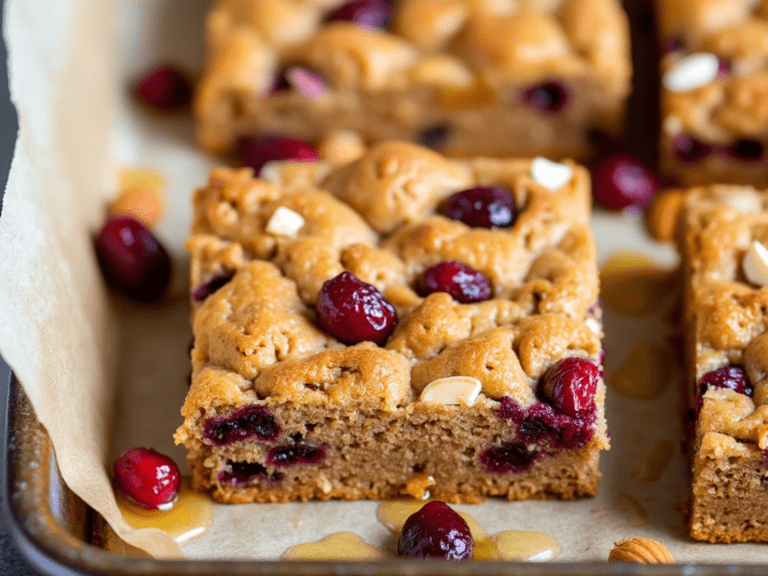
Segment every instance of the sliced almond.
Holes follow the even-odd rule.
[[[473,406],[475,403],[482,389],[480,381],[475,378],[462,376],[456,376],[443,378],[430,382],[423,390],[420,397],[423,402],[447,405],[454,405]]]
[[[290,238],[294,238],[305,223],[304,217],[294,211],[284,207],[278,207],[274,212],[270,218],[265,229],[268,234]]]
[[[531,174],[534,180],[539,184],[551,190],[558,190],[572,180],[573,174],[573,170],[571,166],[565,164],[554,162],[542,157],[537,157],[532,161],[531,168]]]
[[[754,240],[749,249],[744,256],[742,263],[743,272],[750,283],[762,287],[768,285],[768,250],[760,241]]]
[[[664,74],[662,81],[663,87],[672,92],[687,92],[708,85],[717,78],[720,62],[716,54],[702,52],[692,54],[683,58]]]

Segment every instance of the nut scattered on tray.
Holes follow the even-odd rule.
[[[612,561],[627,562],[645,564],[670,564],[674,563],[674,559],[666,547],[658,541],[649,538],[641,537],[623,539],[615,544],[609,555],[608,560]]]

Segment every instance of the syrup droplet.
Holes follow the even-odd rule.
[[[330,535],[317,542],[300,544],[293,546],[284,553],[282,558],[286,560],[379,560],[388,558],[388,553],[366,542],[355,534],[348,532],[338,532]]]
[[[639,344],[624,361],[620,367],[609,377],[608,382],[611,388],[622,394],[641,400],[649,400],[657,398],[662,395],[670,383],[676,370],[676,364],[673,360],[667,348],[655,342],[647,341]]]
[[[480,560],[498,560],[536,562],[543,562],[552,560],[558,557],[562,551],[562,547],[558,540],[544,532],[532,531],[509,530],[498,533],[483,541],[481,547],[476,543],[473,559]]]
[[[647,258],[640,255],[628,253],[615,255],[606,262],[602,268],[600,276],[601,290],[600,296],[604,303],[616,311],[627,315],[640,316],[649,314],[658,308],[664,296],[671,292],[673,288],[672,275],[669,271],[659,267]]]
[[[182,478],[181,486],[178,494],[178,498],[171,509],[167,511],[143,509],[127,501],[121,494],[117,493],[117,502],[126,523],[136,529],[147,528],[157,528],[168,533],[178,544],[182,545],[193,539],[202,536],[213,524],[213,508],[211,499],[206,495],[191,489],[188,478]]]
[[[644,481],[657,481],[672,460],[674,447],[673,443],[666,439],[659,439],[650,453],[646,455],[645,460],[641,462],[639,467],[632,472],[632,477],[637,480]]]

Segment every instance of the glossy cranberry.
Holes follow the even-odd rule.
[[[423,506],[420,510],[409,517],[404,524],[398,540],[398,555],[402,557],[415,558],[428,558],[450,560],[463,560],[471,558],[474,548],[474,540],[467,523],[460,515],[443,502],[437,501],[432,501]]]
[[[569,95],[567,90],[563,84],[556,82],[546,82],[527,87],[522,94],[522,99],[525,104],[542,112],[549,113],[556,113],[561,111],[569,102]]]
[[[449,218],[461,221],[469,226],[486,228],[497,227],[508,227],[512,225],[516,214],[515,202],[509,190],[496,186],[485,186],[470,189],[455,193],[446,200],[441,209],[441,213]]]
[[[209,418],[205,420],[203,428],[203,435],[206,440],[217,446],[223,446],[253,438],[264,441],[276,439],[280,432],[280,428],[271,412],[263,406],[249,405],[236,410],[227,416]]]
[[[289,160],[311,162],[323,160],[321,156],[313,144],[306,141],[285,136],[272,135],[254,139],[247,139],[242,146],[242,163],[254,169],[254,172],[258,175],[265,164],[271,161],[285,161]]]
[[[544,397],[550,400],[555,409],[570,416],[577,416],[585,414],[593,407],[599,378],[599,367],[593,362],[584,358],[571,357],[562,360],[551,367],[545,374],[541,383],[541,391]]]
[[[724,78],[730,75],[732,71],[732,63],[728,58],[719,57],[718,69],[717,74],[717,78]]]
[[[619,210],[632,206],[643,207],[651,202],[658,188],[658,180],[649,167],[637,159],[625,154],[614,154],[600,161],[593,172],[593,193],[596,202],[609,209]]]
[[[172,459],[150,448],[132,448],[122,453],[114,463],[115,482],[117,487],[129,500],[144,508],[155,509],[169,503],[173,502],[178,493],[181,477],[178,467]]]
[[[761,159],[764,154],[764,147],[762,143],[758,141],[742,139],[737,141],[726,149],[726,153],[733,158],[744,161],[756,161]]]
[[[482,452],[479,458],[480,461],[488,472],[504,474],[511,473],[518,473],[526,471],[531,468],[536,461],[542,454],[540,450],[534,448],[529,450],[528,446],[522,442],[503,442],[501,445],[489,447]]]
[[[168,66],[158,66],[145,74],[139,82],[137,89],[139,97],[150,107],[160,110],[170,110],[187,106],[191,102],[192,90],[189,80],[175,68]]]
[[[267,454],[266,463],[272,466],[279,467],[288,467],[297,465],[312,464],[317,464],[323,461],[326,456],[326,449],[321,446],[313,446],[305,443],[299,437],[291,445],[275,447],[270,449]]]
[[[422,297],[437,292],[446,292],[459,302],[464,303],[470,303],[488,300],[491,296],[491,287],[489,279],[482,273],[462,263],[454,261],[447,261],[433,266],[424,272],[417,287],[417,291]]]
[[[145,302],[154,301],[162,295],[171,277],[171,260],[166,250],[144,224],[128,216],[116,216],[108,219],[98,236],[96,242],[96,250],[99,263],[106,279],[112,286],[137,300]]]
[[[202,302],[209,296],[214,293],[229,282],[234,275],[230,273],[220,273],[213,276],[208,282],[195,287],[192,292],[192,297],[195,302]]]
[[[712,153],[712,146],[685,134],[681,134],[673,138],[672,145],[676,158],[681,161],[691,163],[700,161],[704,159]]]
[[[740,366],[730,365],[704,374],[699,381],[702,394],[711,389],[729,389],[744,395],[751,396],[752,392],[752,387],[749,383],[744,368]]]
[[[278,482],[283,479],[284,475],[280,472],[276,472],[269,474],[267,469],[262,465],[257,463],[234,461],[228,461],[229,471],[223,471],[218,474],[218,480],[221,485],[227,485],[244,486],[263,481],[274,482]]]
[[[319,293],[316,308],[317,322],[323,329],[345,343],[353,344],[369,340],[382,346],[394,329],[396,322],[396,313],[394,308],[375,287],[361,281],[349,272],[344,272],[324,283]]]
[[[327,21],[346,21],[372,28],[386,28],[392,16],[394,8],[391,0],[351,0],[337,8],[328,16]]]

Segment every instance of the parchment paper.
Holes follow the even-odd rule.
[[[187,389],[189,329],[184,281],[186,274],[182,245],[188,231],[191,190],[204,183],[212,161],[194,149],[191,120],[183,115],[162,117],[145,112],[130,95],[130,87],[142,71],[159,61],[170,61],[199,72],[203,59],[203,18],[209,2],[202,0],[9,0],[6,36],[9,41],[12,97],[19,110],[20,134],[0,223],[0,351],[15,371],[52,438],[61,470],[68,485],[106,518],[126,541],[162,558],[180,552],[171,541],[152,531],[131,532],[119,519],[106,470],[113,458],[128,446],[151,446],[174,457],[184,470],[185,450],[173,445],[171,434],[181,422],[179,411]],[[489,532],[512,529],[545,531],[564,545],[559,561],[604,561],[614,541],[631,536],[645,536],[664,541],[678,562],[768,563],[768,547],[761,545],[715,545],[691,542],[683,525],[689,483],[686,461],[678,446],[682,437],[677,382],[673,374],[662,397],[641,401],[609,390],[607,409],[612,449],[602,457],[603,480],[598,498],[573,502],[509,502],[492,499],[479,506],[462,506]],[[175,297],[156,307],[141,307],[107,295],[96,267],[91,238],[103,219],[105,202],[116,194],[117,168],[144,166],[160,171],[168,180],[168,212],[157,233],[176,258]],[[187,558],[240,558],[275,559],[295,543],[314,541],[336,531],[353,531],[377,546],[392,549],[393,537],[376,519],[377,502],[312,502],[289,504],[214,506],[215,524],[208,534],[184,547]],[[617,251],[643,252],[667,267],[676,263],[674,250],[648,240],[640,218],[597,211],[593,222],[602,261]],[[662,317],[629,318],[606,309],[605,318],[608,379],[638,343],[651,339],[666,345]],[[672,443],[672,459],[656,480],[637,480],[633,475],[653,456],[661,439]],[[116,404],[111,446],[109,407]]]

